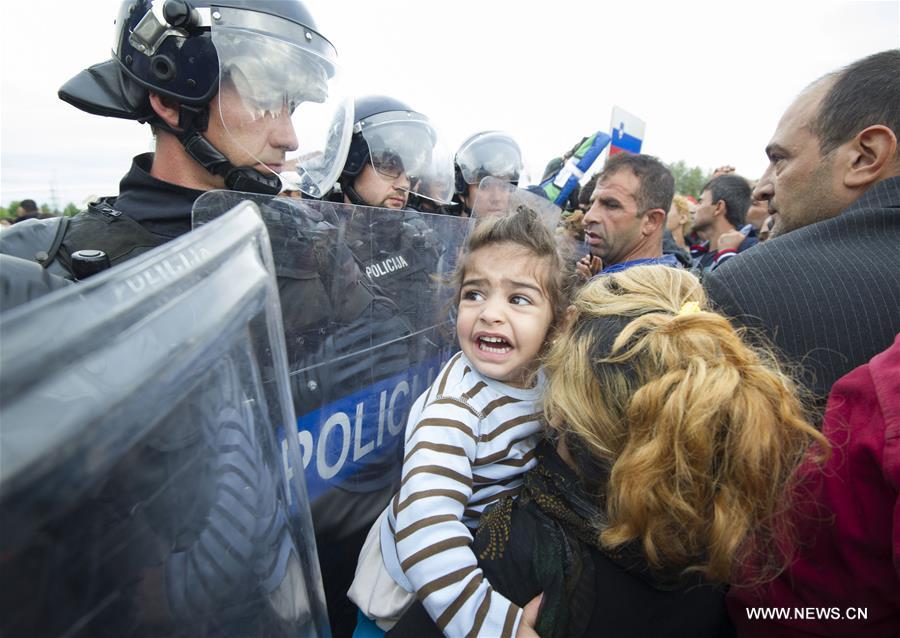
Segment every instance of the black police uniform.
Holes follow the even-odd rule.
[[[10,574],[21,573],[20,588],[7,594],[26,596],[15,616],[7,618],[9,634],[61,635],[81,623],[85,607],[99,610],[85,627],[86,634],[108,636],[238,636],[275,631],[281,622],[253,588],[258,579],[282,586],[284,569],[293,568],[284,557],[294,553],[286,513],[276,501],[277,488],[265,464],[250,413],[223,422],[222,415],[248,409],[249,403],[239,382],[237,361],[250,354],[240,349],[220,361],[199,384],[194,398],[169,417],[169,422],[130,450],[88,503],[44,527],[34,545],[7,561]],[[190,231],[192,205],[201,192],[157,180],[149,174],[152,154],[137,156],[128,174],[121,180],[121,196],[103,199],[52,232],[59,237],[54,248],[33,243],[26,252],[43,257],[46,266],[55,261],[71,274],[69,254],[77,249],[98,248],[107,252],[115,265]],[[145,574],[159,569],[160,560],[166,563],[168,595],[171,618],[153,619],[141,606],[146,596],[137,593]],[[252,508],[240,513],[232,506],[226,516],[214,503],[212,484],[242,495]],[[29,247],[26,240],[45,240],[37,228],[12,241],[22,250]],[[114,601],[101,604],[90,597],[110,590],[120,593]],[[50,557],[42,566],[50,578],[33,579],[34,563]],[[54,614],[31,613],[45,606],[53,606]],[[6,597],[1,605],[8,610],[16,609]],[[202,576],[218,569],[216,580]],[[229,522],[237,519],[246,524],[236,528]],[[54,551],[47,554],[43,547],[52,542]],[[89,561],[78,557],[87,550]],[[193,487],[184,489],[183,480]]]
[[[401,338],[411,333],[411,326],[393,303],[363,277],[350,251],[328,233],[329,220],[316,219],[312,210],[306,224],[295,222],[296,211],[282,210],[278,199],[261,209],[267,223],[281,215],[293,215],[291,225],[268,225],[270,229],[293,227],[296,232],[289,240],[271,233],[291,371],[307,370],[290,376],[296,414],[301,415],[332,400],[407,370],[410,364],[409,344]],[[149,174],[154,155],[146,154],[135,157],[131,169],[120,183],[120,195],[92,202],[88,209],[46,234],[28,226],[57,220],[30,221],[6,232],[0,242],[0,254],[11,248],[16,255],[51,265],[73,278],[70,255],[77,250],[95,249],[107,252],[112,266],[141,254],[191,230],[192,203],[204,192],[158,180]],[[354,491],[332,490],[311,504],[330,619],[335,636],[348,613],[355,622],[346,597],[364,536],[397,487],[400,467],[399,458],[388,467],[368,468],[367,476],[356,476]],[[386,342],[397,342],[392,347],[375,349],[365,361],[340,356]],[[338,359],[338,364],[314,365]]]
[[[373,221],[366,215],[353,216],[347,228],[347,242],[367,278],[378,285],[398,306],[400,310],[411,322],[417,330],[434,325],[438,321],[432,301],[434,296],[424,292],[433,290],[436,283],[431,278],[441,254],[441,247],[433,236],[433,232],[416,211],[406,209],[395,213],[387,212]]]

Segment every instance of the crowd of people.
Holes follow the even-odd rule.
[[[129,1],[118,19],[115,57],[80,73],[60,89],[60,98],[87,112],[150,123],[156,151],[136,156],[115,197],[99,199],[74,218],[37,219],[36,206],[0,235],[3,314],[191,233],[194,204],[211,190],[251,192],[270,228],[295,410],[300,415],[401,373],[441,340],[429,334],[435,313],[454,326],[453,353],[410,406],[396,456],[385,456],[369,477],[310,504],[332,636],[394,636],[893,636],[900,630],[900,171],[900,48],[876,53],[812,82],[787,109],[765,147],[768,169],[754,182],[723,165],[696,197],[678,193],[667,165],[647,154],[616,153],[567,200],[563,210],[552,207],[541,188],[517,189],[524,164],[518,143],[503,131],[479,131],[450,153],[429,118],[396,98],[374,94],[340,102],[332,91],[337,55],[300,2],[280,2],[262,12],[252,3],[168,3],[161,14],[145,0]],[[215,551],[230,555],[227,537],[196,538],[196,552],[213,567],[194,570],[204,609],[215,615]],[[128,615],[132,635],[184,635],[164,604],[156,620]],[[203,621],[189,629],[204,635],[235,635],[226,623]],[[161,560],[156,590],[172,591],[176,572]],[[465,231],[464,245],[451,247],[442,228]],[[450,310],[436,302],[443,285],[452,288]],[[199,609],[184,582],[184,608]],[[180,543],[197,531],[174,532]],[[321,125],[310,135],[305,118]]]
[[[22,200],[16,205],[15,216],[11,219],[4,217],[0,217],[0,231],[13,225],[31,219],[45,219],[55,216],[51,213],[41,212],[34,199],[27,198]]]

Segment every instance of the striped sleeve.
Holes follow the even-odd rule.
[[[479,421],[479,414],[462,400],[443,400],[425,407],[407,438],[400,494],[392,501],[395,541],[401,568],[428,612],[446,636],[514,636],[522,611],[492,589],[484,578],[471,547],[472,533],[461,521],[473,490],[472,464],[475,460]]]

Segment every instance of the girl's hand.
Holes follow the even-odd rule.
[[[541,638],[533,628],[537,621],[538,615],[542,601],[543,594],[541,593],[530,601],[523,609],[523,613],[522,618],[516,633],[516,638]]]

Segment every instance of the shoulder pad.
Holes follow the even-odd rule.
[[[0,311],[5,312],[15,307],[26,303],[53,291],[74,283],[72,281],[53,275],[33,261],[26,260],[0,253],[0,300]]]
[[[38,263],[48,269],[51,273],[68,278],[72,277],[52,258],[57,250],[68,225],[68,217],[55,217],[47,219],[34,219],[21,222],[0,233],[0,253]]]

